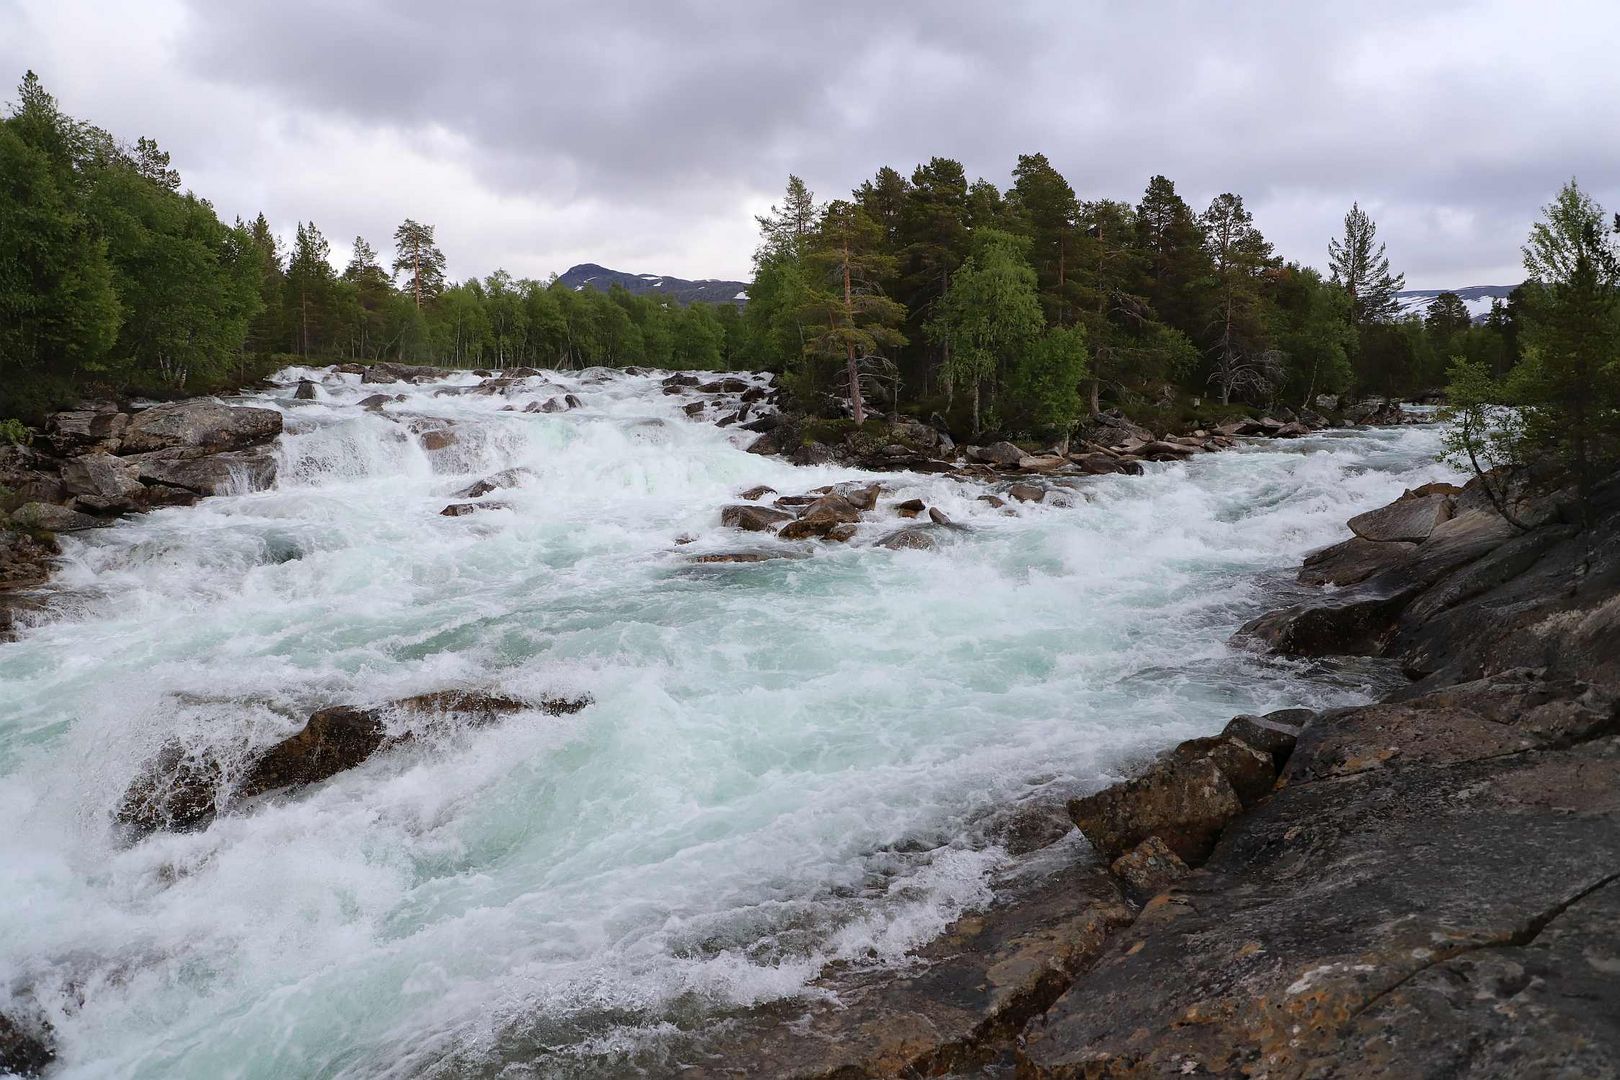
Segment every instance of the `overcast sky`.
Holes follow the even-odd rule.
[[[1044,151],[1083,196],[1138,199],[1148,177],[1162,171],[1198,209],[1223,190],[1241,193],[1280,253],[1318,266],[1352,199],[1373,212],[1394,264],[1415,288],[1518,282],[1520,243],[1537,210],[1571,174],[1613,209],[1620,201],[1620,2],[1160,3],[771,1],[432,0],[0,0],[0,79],[35,69],[66,110],[130,140],[149,134],[169,150],[186,183],[229,217],[264,212],[284,235],[299,218],[316,220],[341,262],[356,232],[388,251],[394,226],[406,215],[434,224],[456,278],[502,268],[536,278],[588,260],[633,272],[747,278],[755,221],[794,171],[822,198],[842,195],[885,163],[904,171],[938,154],[1004,186],[1018,153]]]

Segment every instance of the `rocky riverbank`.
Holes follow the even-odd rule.
[[[1398,660],[1416,681],[1386,702],[1319,714],[1304,710],[1235,719],[1219,737],[1187,741],[1147,765],[1135,779],[1069,803],[1068,814],[1088,843],[1077,851],[1072,836],[1027,856],[995,907],[963,919],[899,974],[826,977],[827,1000],[743,1018],[720,1044],[684,1054],[685,1075],[849,1078],[969,1074],[1048,1078],[1175,1076],[1620,1076],[1620,760],[1620,477],[1599,490],[1591,529],[1577,530],[1571,505],[1556,496],[1520,502],[1515,528],[1490,509],[1481,484],[1416,491],[1351,523],[1356,536],[1307,560],[1299,581],[1323,595],[1251,623],[1241,640],[1299,655],[1376,654]]]
[[[111,526],[124,515],[166,506],[189,505],[209,495],[263,488],[274,482],[276,465],[273,444],[284,428],[281,414],[271,409],[230,406],[210,398],[125,410],[113,402],[95,402],[50,416],[36,444],[0,447],[0,510],[7,513],[0,529],[0,642],[10,635],[16,618],[34,604],[28,590],[44,582],[59,551],[55,535]]]

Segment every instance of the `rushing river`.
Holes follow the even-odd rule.
[[[503,1075],[563,1075],[659,1032],[802,991],[830,961],[891,961],[987,897],[1006,854],[983,823],[1022,798],[1093,788],[1151,749],[1218,729],[1235,712],[1364,700],[1372,677],[1268,660],[1227,646],[1230,631],[1275,600],[1280,570],[1346,533],[1345,518],[1446,473],[1433,427],[1362,430],[1261,445],[1078,483],[1071,504],[992,509],[979,486],[902,473],[851,544],[817,546],[813,557],[740,565],[693,566],[689,556],[780,543],[719,527],[717,510],[756,483],[790,494],[870,473],[794,466],[741,451],[753,435],[688,420],[655,377],[598,372],[554,374],[513,396],[434,395],[435,386],[361,386],[357,377],[292,371],[286,389],[253,396],[287,414],[276,488],[155,513],[66,541],[55,616],[0,652],[0,996],[30,992],[57,1028],[60,1077],[250,1078],[462,1076],[526,1058]],[[294,796],[267,798],[196,832],[121,842],[109,816],[144,763],[173,738],[229,757],[282,738],[327,704],[371,704],[455,686],[533,698],[588,692],[595,704],[572,716],[516,715],[491,728],[439,732]],[[871,547],[896,525],[889,502],[918,496],[970,527],[934,553]],[[493,494],[508,508],[444,518],[451,491],[516,465],[533,471],[523,486]],[[420,415],[453,420],[457,442],[430,454],[405,427]],[[554,415],[499,410],[567,390],[583,407]],[[292,377],[324,379],[317,401],[293,401]],[[407,395],[378,414],[355,404],[376,390]]]

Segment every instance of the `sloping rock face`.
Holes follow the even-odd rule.
[[[1026,1075],[1044,1077],[1193,1075],[1293,1077],[1426,1076],[1614,1076],[1620,1054],[1620,941],[1612,936],[1620,906],[1620,717],[1611,698],[1576,684],[1550,685],[1525,677],[1470,685],[1406,704],[1344,711],[1307,727],[1275,794],[1226,830],[1208,863],[1157,898],[1028,1034]]]

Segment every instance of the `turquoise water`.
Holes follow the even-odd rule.
[[[1077,483],[1069,506],[1020,506],[1011,515],[975,500],[987,488],[916,475],[887,476],[889,492],[850,545],[763,564],[692,566],[689,555],[780,543],[718,527],[718,510],[746,486],[769,484],[785,494],[867,475],[837,468],[798,469],[741,451],[752,436],[688,421],[654,378],[602,372],[548,374],[512,397],[433,394],[442,387],[362,385],[325,371],[283,373],[288,388],[260,396],[287,414],[276,488],[161,512],[68,540],[53,619],[0,648],[0,1009],[6,994],[31,995],[59,1035],[62,1077],[400,1077],[465,1071],[531,1045],[548,1076],[706,1016],[803,992],[828,962],[887,963],[985,901],[1006,856],[981,823],[1030,793],[1094,787],[1136,755],[1218,727],[1236,711],[1357,701],[1365,687],[1250,655],[1225,644],[1235,626],[1267,606],[1267,574],[1346,534],[1344,520],[1414,484],[1446,475],[1431,427],[1340,432]],[[144,763],[169,739],[237,762],[332,703],[372,704],[448,686],[534,697],[589,693],[596,703],[570,718],[524,714],[472,731],[442,728],[298,796],[266,799],[187,834],[122,843],[109,814]],[[888,502],[919,496],[966,525],[941,551],[891,552],[870,545],[896,525]],[[469,517],[438,515],[453,490],[520,465],[531,471],[522,486],[490,495],[509,505]],[[426,453],[406,425],[425,416],[452,421],[457,441]],[[569,390],[585,407],[558,415],[499,411]],[[404,393],[382,415],[353,404],[372,392]],[[317,402],[293,402],[296,375],[323,380]]]

